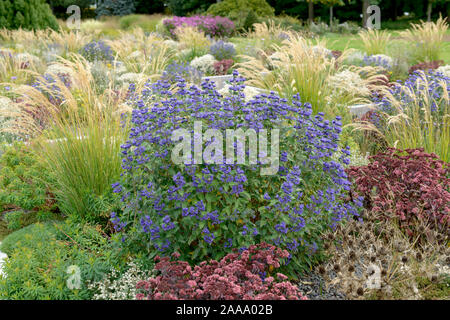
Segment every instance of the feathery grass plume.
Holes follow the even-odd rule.
[[[30,72],[40,72],[44,70],[44,66],[41,62],[36,59],[21,59],[16,56],[13,51],[7,50],[0,50],[0,82],[8,82],[14,80],[15,83],[26,83],[30,81],[32,77]]]
[[[48,43],[53,43],[57,44],[63,48],[65,48],[67,53],[74,53],[79,51],[85,44],[90,42],[93,37],[93,33],[86,34],[82,32],[79,32],[71,30],[67,31],[63,29],[57,32],[55,31],[50,31],[44,41]]]
[[[270,20],[267,22],[257,23],[253,24],[253,31],[249,31],[245,33],[245,37],[252,40],[252,46],[265,52],[268,53],[274,50],[272,45],[281,45],[283,40],[289,38],[289,33],[299,33],[292,31],[290,27],[282,27],[281,24],[277,24],[274,20]]]
[[[411,53],[413,56],[415,62],[427,62],[440,60],[441,56],[440,55],[443,43],[444,43],[443,39],[448,28],[448,22],[440,16],[436,22],[422,22],[419,24],[411,24],[411,29],[408,29],[401,32],[400,35],[410,42],[414,43],[414,49]]]
[[[264,37],[268,38],[282,34],[291,30],[291,28],[289,27],[282,27],[280,23],[277,24],[274,20],[271,19],[267,22],[257,23],[253,24],[253,31],[247,33],[246,35],[247,37],[256,38],[264,38]]]
[[[66,113],[66,117],[60,117],[56,115],[51,118],[56,119],[43,134],[39,140],[39,147],[37,151],[41,155],[44,162],[55,176],[53,188],[55,192],[59,207],[63,213],[81,220],[97,223],[107,223],[110,213],[114,208],[115,203],[111,188],[111,184],[118,179],[121,171],[120,146],[125,140],[128,134],[127,121],[123,124],[121,116],[90,107],[82,116],[75,108]]]
[[[105,90],[98,90],[90,69],[89,63],[80,55],[72,53],[67,59],[60,57],[55,65],[71,69],[72,83],[68,84],[56,74],[49,74],[53,80],[51,86],[45,77],[38,74],[32,74],[37,78],[34,86],[26,85],[17,85],[11,84],[11,93],[18,97],[12,108],[3,114],[6,119],[2,131],[16,134],[26,139],[37,136],[41,133],[52,123],[58,119],[64,119],[74,113],[80,114],[80,118],[89,116],[91,109],[118,115],[127,110],[124,104],[126,92],[115,92],[113,81],[109,80],[109,87]]]
[[[400,97],[389,91],[385,91],[384,101],[388,102],[391,111],[389,113],[379,110],[377,114],[383,125],[377,127],[375,124],[369,121],[362,121],[357,123],[351,124],[356,130],[369,131],[374,131],[387,142],[390,146],[404,150],[423,147],[427,153],[434,153],[438,155],[440,159],[446,162],[450,162],[450,150],[448,146],[450,145],[450,108],[449,89],[446,81],[440,80],[434,90],[443,93],[440,95],[430,94],[430,81],[425,75],[424,71],[419,71],[420,76],[417,79],[413,87],[402,84],[397,84],[402,95]]]
[[[206,36],[204,32],[199,30],[195,27],[189,26],[184,26],[182,27],[177,27],[175,30],[175,34],[179,42],[182,49],[189,49],[193,50],[198,53],[207,51],[211,44],[210,40]]]
[[[345,50],[339,58],[334,58],[323,42],[313,42],[291,32],[287,32],[288,38],[283,41],[281,46],[273,45],[274,53],[269,56],[265,52],[259,51],[263,59],[247,56],[240,56],[244,62],[237,64],[239,72],[247,79],[250,85],[267,90],[274,90],[287,97],[299,93],[303,101],[311,103],[314,113],[322,111],[331,116],[340,115],[349,118],[348,106],[357,102],[362,103],[369,98],[356,93],[352,94],[336,94],[340,93],[329,79],[343,69],[342,62],[351,50]],[[352,71],[362,75],[361,81],[363,86],[369,85],[372,90],[376,87],[375,78],[384,76],[376,76],[375,70],[368,67],[359,69],[355,66]]]
[[[386,30],[367,29],[359,32],[358,34],[363,42],[365,50],[368,55],[384,54],[386,52],[386,48],[391,36]]]
[[[106,43],[117,53],[117,59],[123,62],[129,72],[145,74],[149,79],[155,79],[160,77],[168,65],[172,62],[175,52],[168,44],[164,43],[164,39],[152,34],[147,35],[139,28],[134,28],[131,33],[121,32],[121,36],[114,40],[107,40]]]

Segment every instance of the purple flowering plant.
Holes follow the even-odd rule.
[[[181,77],[186,80],[190,81],[194,83],[200,83],[202,78],[203,74],[202,72],[186,63],[181,63],[173,62],[167,66],[162,75],[161,78],[162,81],[166,80],[170,82],[175,82],[177,78]]]
[[[163,20],[163,24],[167,31],[172,37],[176,37],[175,31],[177,27],[189,26],[193,27],[197,27],[198,29],[211,37],[228,37],[234,32],[235,26],[233,22],[229,19],[225,17],[215,16],[217,17],[207,16],[202,16],[182,17],[174,16],[173,18]]]
[[[81,50],[80,54],[90,62],[101,61],[110,62],[114,60],[114,53],[111,47],[102,40],[97,41],[93,40],[85,45]]]
[[[446,116],[446,108],[447,100],[443,98],[450,95],[450,78],[438,71],[429,69],[431,70],[425,71],[417,70],[410,74],[408,78],[403,81],[399,80],[389,89],[390,93],[406,108],[411,104],[415,102],[416,99],[420,98],[419,104],[423,105],[426,100],[432,102],[431,110],[434,116],[441,120]],[[394,115],[396,112],[391,100],[387,97],[374,92],[373,101],[379,105],[380,110],[389,115]],[[380,124],[379,119],[378,120],[377,124]]]
[[[228,59],[233,59],[236,54],[235,46],[231,43],[225,42],[221,40],[220,40],[213,43],[210,48],[210,52],[218,61]]]
[[[196,263],[208,259],[219,259],[236,249],[242,250],[260,242],[268,242],[288,251],[290,256],[284,261],[284,271],[293,277],[300,270],[305,270],[323,257],[321,233],[335,227],[343,220],[358,217],[362,199],[352,199],[349,194],[350,184],[342,164],[349,162],[350,149],[338,147],[341,122],[339,117],[330,121],[321,112],[313,116],[311,104],[302,101],[299,95],[294,96],[291,102],[273,93],[261,94],[246,103],[244,93],[244,79],[234,70],[229,96],[223,97],[216,90],[213,82],[205,79],[200,86],[188,87],[185,80],[179,78],[175,90],[169,81],[148,82],[142,91],[133,94],[134,108],[131,118],[132,126],[128,140],[122,146],[122,172],[120,181],[112,185],[114,192],[120,195],[123,203],[122,212],[112,214],[113,222],[124,247],[133,252],[146,255],[150,259],[157,255],[167,256],[179,251],[181,260]],[[225,134],[227,129],[253,129],[258,133],[263,129],[279,129],[279,169],[274,175],[260,175],[260,169],[265,165],[259,161],[255,164],[226,164],[209,163],[195,164],[191,161],[176,165],[172,160],[171,154],[176,143],[171,138],[173,131],[183,128],[195,135],[193,128],[194,121],[201,121],[203,129],[216,129]],[[205,139],[205,147],[214,141]]]

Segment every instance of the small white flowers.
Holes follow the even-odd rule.
[[[131,59],[136,59],[140,58],[143,54],[141,51],[137,50],[135,51],[134,51],[127,57]]]
[[[179,43],[178,42],[170,39],[169,40],[165,40],[162,42],[170,48],[175,49],[177,49],[179,45]]]
[[[327,57],[331,56],[331,50],[328,49],[322,46],[318,45],[316,45],[311,48],[314,53],[317,54],[325,56],[323,57]]]
[[[450,65],[444,65],[446,66],[441,66],[435,70],[443,74],[445,75],[443,76],[450,77]]]
[[[210,54],[207,54],[200,57],[196,57],[191,61],[190,66],[195,68],[205,74],[213,74],[214,72],[214,64],[216,61],[214,57]]]
[[[147,79],[146,75],[141,73],[124,73],[118,77],[117,81],[123,85],[126,86],[132,83],[138,84],[139,83],[146,81]]]
[[[27,62],[35,65],[40,63],[40,58],[34,55],[27,53],[19,53],[15,55],[15,59],[16,59],[21,62],[27,63]]]
[[[71,76],[72,78],[74,71],[72,68],[59,64],[52,64],[50,65],[49,65],[46,71],[46,73],[49,73],[57,75],[61,74],[65,74]]]
[[[354,96],[358,96],[365,97],[370,95],[370,90],[366,87],[363,79],[356,73],[349,70],[345,70],[341,72],[334,75],[329,78],[329,84],[337,91],[345,94],[349,94]]]
[[[12,100],[7,97],[1,96],[0,97],[0,110],[5,110],[9,109],[12,105]]]
[[[245,95],[245,102],[247,102],[257,95],[262,93],[260,89],[250,86],[245,86],[243,92]],[[230,86],[229,84],[225,84],[225,86],[217,92],[224,96],[230,96],[231,94],[230,90]]]
[[[136,286],[139,281],[148,279],[152,276],[151,272],[143,271],[139,265],[132,261],[127,264],[128,270],[120,276],[119,272],[114,268],[111,273],[106,276],[102,281],[89,284],[89,289],[98,291],[93,298],[95,300],[136,300],[137,291]]]
[[[365,55],[360,51],[355,51],[351,53],[345,58],[345,63],[352,65],[359,65],[363,60]]]

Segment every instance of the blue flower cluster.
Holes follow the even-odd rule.
[[[111,47],[101,40],[97,41],[93,40],[85,45],[81,50],[81,55],[89,61],[92,62],[99,61],[110,62],[114,60],[114,53]]]
[[[122,163],[123,171],[120,182],[113,185],[114,191],[122,196],[124,210],[120,221],[125,223],[126,245],[137,250],[147,250],[149,257],[156,254],[170,254],[175,251],[179,252],[186,261],[198,262],[210,257],[217,259],[228,253],[234,248],[240,249],[264,241],[273,243],[291,252],[288,265],[294,269],[303,268],[312,261],[311,255],[320,249],[322,232],[337,226],[342,220],[359,216],[360,199],[349,199],[350,183],[344,170],[343,163],[348,163],[350,151],[338,147],[342,119],[327,120],[322,112],[313,116],[311,104],[302,102],[299,95],[294,96],[291,102],[273,93],[261,94],[246,103],[244,92],[244,79],[234,70],[230,88],[230,96],[224,97],[215,90],[214,83],[206,80],[199,86],[188,87],[185,80],[179,78],[175,90],[170,90],[171,84],[166,80],[146,84],[142,92],[134,94],[134,108],[131,118],[132,126],[128,140],[122,146]],[[264,167],[264,163],[226,164],[195,164],[191,162],[176,164],[171,161],[171,154],[176,143],[171,140],[172,132],[183,127],[194,136],[193,121],[201,121],[204,129],[219,129],[224,135],[227,129],[253,129],[259,134],[261,129],[278,129],[280,133],[279,149],[280,155],[278,173],[271,175],[260,176],[260,168]],[[207,139],[205,146],[213,141]]]
[[[444,95],[450,95],[450,78],[435,70],[428,70],[427,72],[419,71],[413,72],[403,83],[400,79],[395,86],[390,89],[391,94],[397,99],[402,102],[402,106],[406,107],[418,97],[423,100],[419,102],[423,104],[424,99],[431,100],[432,101],[431,111],[436,113],[435,115],[441,118],[445,116],[445,108],[439,105],[441,100],[443,104],[446,103],[444,99],[442,99]],[[395,113],[394,108],[386,97],[375,94],[372,100],[380,106],[381,110],[391,115]],[[445,86],[441,85],[445,82]],[[446,93],[444,91],[446,87]]]
[[[375,66],[382,67],[387,70],[392,70],[392,65],[391,61],[381,56],[371,55],[364,55],[364,57],[360,64],[362,66]]]
[[[233,59],[236,54],[235,46],[231,43],[225,42],[222,40],[220,40],[213,43],[210,48],[210,52],[217,60],[232,59]]]
[[[58,73],[56,78],[52,75],[46,73],[41,77],[37,78],[31,86],[43,93],[49,100],[53,105],[59,106],[63,101],[63,96],[61,92],[60,86],[58,85],[58,81],[62,82],[65,87],[70,88],[71,86],[70,76],[67,74]]]
[[[200,83],[203,73],[197,69],[192,67],[185,63],[179,63],[173,62],[167,66],[161,78],[162,81],[176,82],[177,79],[181,78],[190,81],[194,83]]]

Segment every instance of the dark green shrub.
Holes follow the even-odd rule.
[[[12,29],[16,29],[20,28],[25,29],[40,29],[51,28],[57,30],[59,27],[56,19],[47,3],[43,0],[2,0],[0,3],[0,28]]]
[[[135,11],[134,0],[103,0],[98,3],[96,11],[98,17],[103,16],[123,16],[133,14]]]
[[[117,255],[118,251],[111,248],[108,240],[96,229],[87,225],[74,224],[68,221],[61,223],[37,223],[13,233],[4,239],[0,249],[7,254],[9,258],[3,266],[4,278],[0,277],[0,298],[15,299],[91,299],[94,293],[91,289],[88,289],[88,283],[101,280],[112,268],[121,269],[124,261],[121,257]],[[80,281],[78,288],[70,289],[67,282],[75,277],[79,270]]]
[[[218,1],[214,0],[167,0],[166,3],[168,8],[173,15],[180,16],[186,16],[190,13],[199,13],[206,10],[209,6]]]
[[[254,23],[258,22],[258,17],[269,17],[274,16],[274,9],[264,0],[224,0],[224,1],[211,5],[207,11],[208,15],[227,17],[233,21],[236,25],[236,30],[245,30],[251,27]]]

